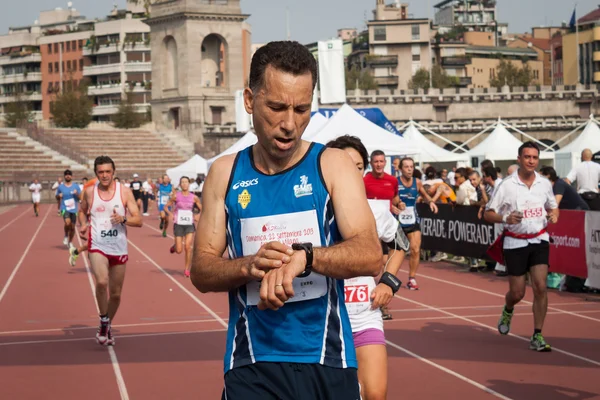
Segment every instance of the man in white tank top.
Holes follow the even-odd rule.
[[[127,248],[126,226],[135,227],[142,227],[142,218],[131,190],[118,182],[114,181],[115,171],[114,161],[105,155],[95,158],[94,169],[99,183],[86,188],[83,194],[79,211],[80,237],[88,242],[89,246],[88,250],[91,268],[96,284],[95,291],[100,317],[100,324],[96,337],[98,343],[102,345],[115,345],[111,330],[111,322],[115,315],[120,303],[121,293],[125,275],[126,263],[128,259]]]

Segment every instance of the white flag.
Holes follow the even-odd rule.
[[[345,73],[344,63],[343,44],[342,39],[334,39],[328,41],[318,42],[319,83],[321,100],[320,104],[328,104],[335,103],[342,104],[346,102]]]

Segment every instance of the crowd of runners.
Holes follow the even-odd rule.
[[[272,42],[258,49],[252,60],[249,87],[243,92],[246,111],[252,115],[258,143],[235,154],[217,158],[206,177],[183,177],[173,184],[167,176],[142,182],[137,174],[121,182],[117,176],[118,167],[109,156],[99,156],[94,163],[95,178],[77,185],[69,169],[53,189],[64,224],[63,244],[69,249],[69,263],[76,266],[78,255],[87,250],[96,285],[95,289],[100,318],[96,340],[103,345],[115,345],[111,324],[119,307],[128,258],[126,228],[157,223],[164,238],[172,224],[174,240],[165,245],[165,251],[184,255],[184,274],[200,292],[229,292],[229,323],[224,360],[225,386],[222,399],[385,399],[387,395],[387,358],[383,320],[393,318],[386,307],[403,286],[396,273],[407,256],[409,271],[405,294],[420,289],[417,278],[421,249],[421,235],[416,202],[424,202],[437,214],[436,199],[443,195],[429,191],[415,175],[415,161],[409,157],[398,160],[399,177],[385,173],[386,155],[380,151],[369,152],[356,136],[344,135],[325,145],[300,140],[310,119],[312,98],[317,76],[316,60],[304,46],[294,42]],[[529,141],[519,149],[517,171],[497,184],[484,211],[486,220],[505,225],[504,256],[510,285],[498,325],[500,334],[508,334],[515,304],[524,297],[526,273],[531,275],[534,294],[534,329],[529,348],[538,351],[551,350],[541,334],[547,307],[545,280],[548,270],[548,223],[557,222],[558,210],[549,181],[538,174],[539,148]],[[36,216],[42,188],[36,180],[30,187]],[[71,242],[77,232],[85,244],[77,249]]]

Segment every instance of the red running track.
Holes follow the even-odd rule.
[[[22,205],[0,214],[0,240],[3,258],[0,268],[0,399],[199,399],[219,399],[222,391],[222,365],[227,317],[227,298],[225,294],[200,294],[182,274],[183,257],[167,252],[173,240],[159,236],[157,216],[145,217],[145,227],[130,230],[130,257],[121,307],[113,324],[118,345],[110,349],[96,345],[97,311],[84,256],[73,269],[67,263],[68,253],[62,243],[62,219],[56,216],[56,205],[43,205],[37,219],[29,206]],[[531,292],[516,310],[511,336],[500,336],[495,328],[507,282],[490,274],[470,274],[449,263],[424,264],[419,271],[420,292],[401,290],[391,304],[394,319],[385,323],[389,360],[388,398],[453,399],[501,398],[506,399],[600,399],[600,301],[587,301],[586,296],[550,291],[550,307],[544,334],[555,350],[551,353],[536,353],[529,350],[527,341],[532,332]],[[406,280],[406,272],[402,271],[399,278]]]

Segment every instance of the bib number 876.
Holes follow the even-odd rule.
[[[345,303],[360,303],[368,301],[368,285],[357,285],[355,286],[345,286]]]
[[[118,236],[118,232],[115,228],[114,230],[103,230],[100,232],[100,236],[103,238],[110,237],[116,237]]]

